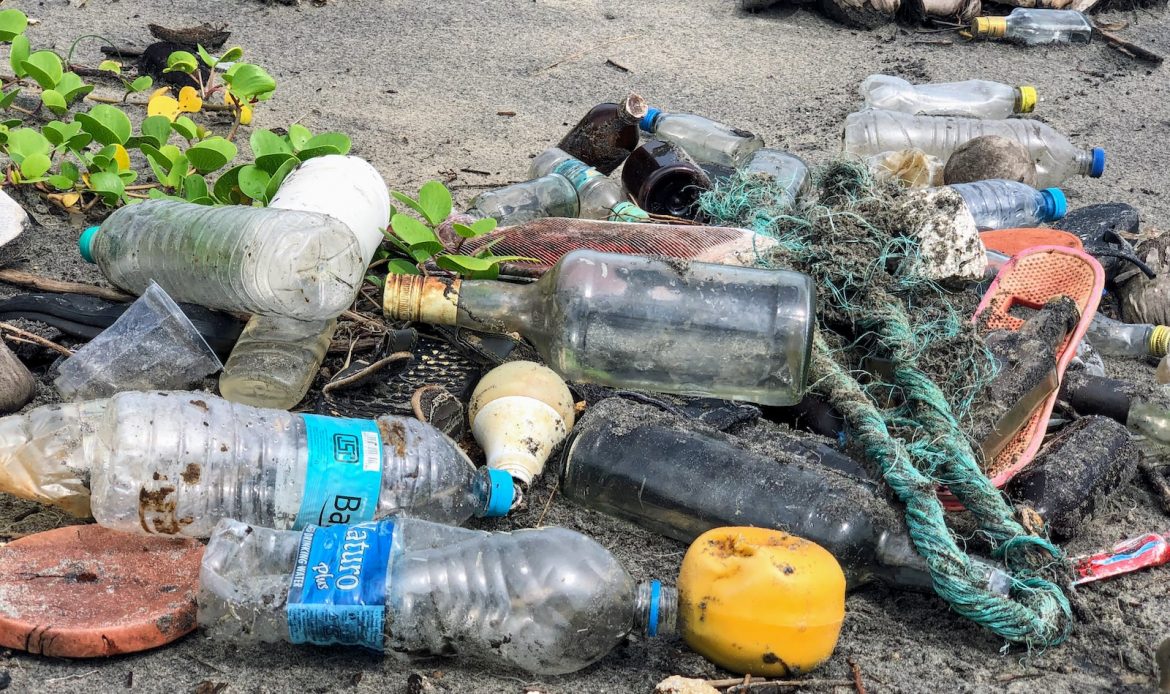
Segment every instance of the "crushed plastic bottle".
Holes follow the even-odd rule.
[[[676,113],[665,113],[655,108],[650,108],[639,124],[642,130],[653,135],[657,139],[671,142],[683,148],[692,158],[701,163],[709,163],[737,169],[746,162],[749,156],[764,145],[762,138],[750,132],[732,127],[694,114]]]
[[[534,284],[522,285],[493,281],[465,281],[434,277],[389,275],[385,286],[384,311],[389,318],[445,325],[457,325],[490,332],[519,332],[533,343],[547,364],[566,380],[664,392],[700,395],[778,405],[792,405],[802,397],[809,360],[814,322],[815,291],[809,278],[797,272],[738,267],[573,249]]]
[[[235,641],[308,643],[316,645],[355,645],[405,656],[457,656],[473,662],[508,666],[545,675],[572,673],[598,661],[630,634],[673,635],[677,619],[677,593],[655,581],[638,584],[608,551],[587,536],[558,527],[492,533],[440,525],[416,519],[394,518],[383,521],[328,528],[307,527],[303,532],[272,530],[226,519],[216,528],[202,560],[198,620],[212,637]]]
[[[1039,9],[1016,7],[1007,17],[978,17],[973,19],[969,31],[975,38],[1005,39],[1011,42],[1029,46],[1049,44],[1087,44],[1091,42],[1093,31],[1092,25],[1083,13],[1071,10]]]
[[[904,79],[888,75],[876,74],[868,77],[861,83],[860,90],[866,107],[920,115],[936,115],[996,119],[1006,119],[1014,114],[1031,113],[1038,101],[1035,87],[1024,85],[1017,87],[990,81],[980,80],[915,85]]]
[[[1091,343],[1094,349],[1102,355],[1138,358],[1145,357],[1164,357],[1170,347],[1170,326],[1146,324],[1127,324],[1097,313],[1089,326],[1085,339]]]
[[[954,184],[948,186],[961,195],[978,228],[982,230],[1027,228],[1058,220],[1067,213],[1067,202],[1063,191],[1058,188],[1039,190],[1020,182],[1005,180],[987,180],[970,183]]]
[[[577,190],[566,177],[553,173],[538,178],[482,193],[474,198],[465,214],[475,219],[494,218],[501,225],[513,225],[544,217],[563,217],[574,218],[579,216],[580,206]]]
[[[344,223],[320,213],[239,206],[215,207],[169,200],[152,200],[119,208],[98,227],[89,227],[79,239],[82,258],[97,264],[107,279],[120,288],[139,295],[155,280],[173,299],[224,310],[285,317],[308,321],[334,318],[349,306],[365,272],[360,242]]]
[[[1088,151],[1076,147],[1063,135],[1044,123],[1029,119],[986,120],[943,116],[923,116],[873,109],[869,109],[848,115],[844,130],[844,148],[846,152],[866,157],[899,150],[916,149],[945,160],[961,145],[976,137],[987,135],[996,135],[1015,140],[1028,149],[1036,163],[1036,187],[1057,186],[1073,175],[1100,177],[1105,169],[1105,151],[1099,147]]]
[[[74,406],[48,406],[0,419],[0,490],[93,516],[103,526],[122,531],[206,537],[221,518],[234,517],[273,527],[287,528],[361,521],[397,513],[460,524],[473,515],[503,516],[511,507],[513,483],[508,473],[477,469],[455,443],[429,425],[410,417],[387,416],[374,420],[352,420],[255,408],[194,392],[127,393]]]
[[[579,216],[590,219],[603,219],[622,222],[639,222],[649,219],[649,214],[630,201],[626,200],[619,184],[595,169],[557,148],[549,148],[535,158],[530,167],[530,176],[537,177],[558,174],[568,179],[576,190],[579,202]]]

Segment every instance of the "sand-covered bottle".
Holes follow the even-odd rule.
[[[465,213],[474,219],[493,218],[501,225],[506,226],[546,217],[559,217],[574,218],[579,216],[580,206],[577,190],[566,176],[553,173],[544,176],[482,193],[474,198]]]
[[[595,168],[607,176],[617,169],[639,144],[639,121],[647,113],[647,106],[644,100],[636,94],[631,93],[622,103],[604,103],[594,106],[562,139],[557,146],[561,150]]]
[[[579,203],[579,216],[589,219],[603,219],[622,222],[639,222],[649,219],[647,212],[628,200],[623,193],[620,184],[588,165],[557,148],[549,148],[535,158],[530,167],[530,176],[537,177],[557,174],[566,178],[576,190]]]
[[[860,90],[866,107],[922,115],[943,115],[995,119],[1006,119],[1013,115],[1032,112],[1037,102],[1035,87],[1025,85],[1015,86],[984,80],[970,80],[958,82],[915,84],[896,76],[876,74],[868,77],[861,83]]]

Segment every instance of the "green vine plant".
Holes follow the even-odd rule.
[[[209,205],[230,204],[266,205],[284,179],[299,162],[317,156],[348,153],[351,142],[343,133],[312,134],[306,127],[294,123],[283,135],[259,128],[249,137],[254,160],[235,163],[240,151],[234,141],[240,126],[251,125],[253,107],[273,97],[277,82],[262,67],[242,61],[244,50],[235,46],[216,58],[199,45],[198,56],[181,50],[169,55],[166,71],[187,73],[198,87],[184,87],[174,99],[168,86],[155,91],[146,103],[128,101],[129,96],[145,92],[154,85],[151,76],[124,77],[122,63],[104,59],[97,69],[122,85],[118,98],[93,94],[96,85],[83,81],[71,59],[80,37],[65,58],[50,50],[33,50],[25,33],[29,20],[19,9],[0,10],[0,44],[9,43],[12,76],[0,76],[0,152],[8,157],[4,184],[29,185],[64,208],[88,210],[99,203],[111,208],[145,199],[168,198]],[[230,111],[233,123],[226,136],[216,135],[187,116],[207,110]],[[16,105],[17,97],[23,90],[38,95],[39,103],[31,110]],[[136,131],[123,105],[147,109]],[[220,94],[224,104],[204,104]],[[139,183],[139,169],[148,177]],[[135,158],[148,166],[133,166]]]
[[[440,181],[429,181],[421,186],[417,198],[395,191],[390,194],[402,205],[415,213],[417,218],[391,207],[390,227],[384,232],[393,250],[380,250],[373,266],[384,263],[389,274],[426,275],[428,263],[432,262],[438,267],[469,279],[496,279],[499,275],[500,263],[537,260],[521,256],[498,256],[491,254],[491,243],[473,255],[459,254],[464,241],[489,233],[497,227],[497,221],[491,218],[479,219],[467,224],[453,222],[452,227],[460,238],[455,248],[448,250],[436,231],[451,215],[453,207],[451,192]],[[370,274],[366,279],[376,286],[383,287],[383,279]]]

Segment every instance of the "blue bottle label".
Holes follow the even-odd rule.
[[[309,526],[303,530],[295,568],[290,585],[286,608],[291,643],[319,645],[356,645],[380,651],[384,649],[384,620],[387,570],[394,529],[393,519],[327,527]]]
[[[554,172],[567,178],[574,186],[579,191],[586,183],[595,178],[604,177],[599,171],[576,159],[571,159],[561,163],[554,168]]]
[[[375,421],[337,418],[302,414],[306,430],[308,458],[303,497],[294,528],[298,529],[311,525],[350,524],[370,520],[374,517],[381,488],[383,460],[381,436]]]

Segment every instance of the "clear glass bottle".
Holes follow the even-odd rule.
[[[379,522],[299,532],[272,530],[226,519],[216,528],[201,563],[198,621],[213,638],[237,641],[356,645],[405,656],[457,656],[467,661],[506,666],[546,675],[572,673],[598,661],[631,634],[671,636],[677,625],[677,593],[655,581],[638,584],[607,550],[584,535],[557,526],[495,533],[439,525],[417,519],[395,518]]]
[[[412,417],[387,416],[374,420],[353,420],[249,407],[196,392],[169,391],[144,393],[130,392],[76,406],[48,406],[0,419],[0,490],[62,506],[118,531],[207,537],[219,519],[230,517],[278,528],[356,522],[398,513],[450,523],[462,523],[472,516],[504,516],[512,504],[513,483],[506,471],[477,470],[460,448],[437,429]]]
[[[530,167],[530,176],[537,177],[557,174],[567,178],[576,190],[579,202],[579,215],[585,218],[624,222],[639,222],[649,219],[648,213],[626,199],[619,184],[595,169],[557,148],[549,148],[536,157]]]
[[[1118,321],[1098,313],[1093,317],[1085,337],[1100,354],[1107,356],[1117,356],[1138,358],[1145,357],[1162,357],[1166,355],[1170,344],[1170,326],[1146,324],[1129,324]]]
[[[653,135],[657,139],[671,142],[681,147],[697,161],[739,169],[751,154],[765,145],[762,138],[750,132],[732,127],[694,114],[665,113],[655,108],[650,108],[639,124],[642,130]]]
[[[1064,193],[1058,188],[1036,189],[1026,184],[1015,181],[994,179],[969,183],[955,184],[948,186],[961,195],[979,230],[1029,228],[1060,219],[1067,213],[1067,203]]]
[[[536,283],[530,285],[399,275],[387,277],[383,310],[391,319],[460,326],[492,332],[518,332],[533,343],[549,367],[567,380],[654,391],[700,395],[786,406],[800,400],[804,389],[814,324],[815,291],[808,276],[796,272],[738,267],[583,250],[570,251]]]
[[[749,156],[742,170],[749,174],[769,179],[783,190],[779,193],[791,204],[795,203],[806,191],[810,183],[808,166],[801,158],[784,151],[766,148],[761,148]]]
[[[997,135],[1015,140],[1028,149],[1036,163],[1037,187],[1057,186],[1073,175],[1101,177],[1105,166],[1105,152],[1098,147],[1088,151],[1076,147],[1063,135],[1044,123],[1029,119],[987,120],[938,116],[923,116],[873,109],[869,109],[848,115],[844,130],[844,151],[866,157],[897,150],[916,149],[945,160],[961,145],[974,138],[986,135]]]
[[[1091,23],[1082,12],[1071,10],[1039,9],[1016,7],[1007,17],[978,17],[973,20],[970,29],[971,36],[979,38],[1002,38],[1011,42],[1025,45],[1062,44],[1090,44],[1093,31]]]
[[[169,200],[152,200],[118,209],[98,227],[89,227],[79,240],[83,259],[97,264],[110,283],[138,295],[154,280],[175,300],[223,310],[279,316],[308,321],[334,318],[349,306],[366,270],[359,241],[346,224],[326,215],[296,210],[229,206],[215,207]]]
[[[538,178],[482,193],[474,198],[465,214],[477,219],[493,217],[502,226],[513,225],[543,217],[579,217],[580,209],[577,190],[566,177],[553,173]]]
[[[247,323],[219,378],[219,393],[226,399],[243,404],[279,409],[290,409],[298,404],[309,390],[326,355],[337,325],[337,319],[318,321],[300,321],[281,317],[255,316]]]
[[[1017,113],[1032,113],[1037,102],[1035,87],[1025,85],[1017,87],[995,82],[980,80],[915,85],[902,78],[888,75],[876,74],[868,77],[861,83],[860,91],[866,107],[922,115],[943,115],[995,119],[1005,119]]]
[[[678,145],[658,140],[650,140],[633,151],[622,169],[622,183],[638,205],[652,214],[667,215],[694,220],[699,195],[711,187],[711,179]]]
[[[605,103],[594,106],[565,136],[557,145],[559,149],[595,168],[607,177],[622,164],[639,143],[639,121],[648,112],[645,100],[636,94],[630,94],[621,104]]]

